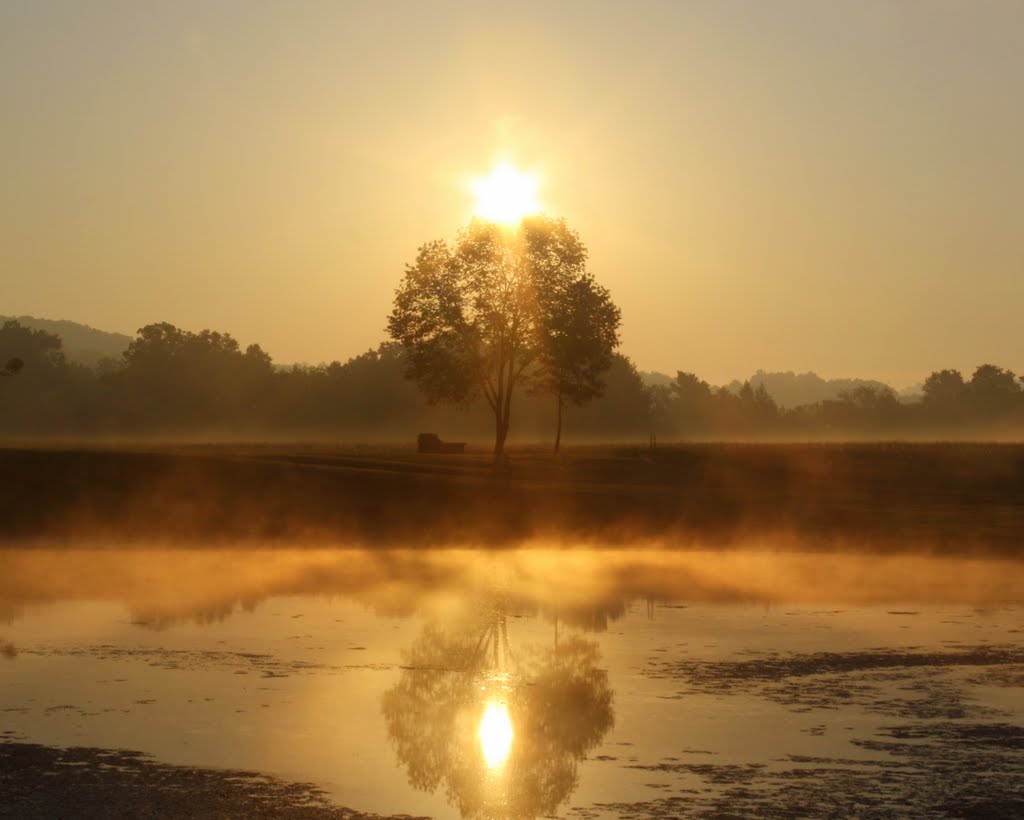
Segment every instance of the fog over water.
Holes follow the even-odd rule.
[[[156,801],[168,784],[210,766],[260,772],[322,789],[320,798],[363,811],[471,817],[659,817],[719,811],[744,813],[773,806],[817,817],[833,799],[868,800],[875,810],[929,813],[954,806],[1020,807],[1024,724],[1024,575],[1019,560],[777,551],[764,543],[734,550],[596,549],[445,550],[277,549],[6,549],[0,552],[0,695],[5,717],[0,750],[35,749],[10,743],[139,750],[154,757],[123,760]],[[943,782],[966,766],[990,768],[993,773],[951,795]],[[91,753],[79,752],[79,770],[93,772]],[[795,777],[807,784],[797,795],[786,787]],[[919,738],[913,749],[899,746],[905,735]],[[914,766],[892,779],[890,766]]]

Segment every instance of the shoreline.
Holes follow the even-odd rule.
[[[175,765],[159,761],[151,755],[136,751],[74,746],[50,746],[0,737],[0,791],[5,795],[0,814],[28,818],[44,818],[74,815],[78,817],[212,817],[282,818],[286,820],[427,820],[406,815],[386,816],[361,812],[331,803],[322,790],[312,784],[286,781],[261,772]]]
[[[434,457],[396,448],[370,451],[321,445],[231,445],[127,447],[0,448],[0,541],[207,543],[343,543],[389,546],[515,546],[534,541],[620,546],[636,541],[724,546],[750,538],[823,548],[846,542],[886,550],[902,545],[953,553],[977,549],[1018,556],[1024,543],[1024,444],[837,444],[703,444],[648,447],[584,447],[559,457],[532,449],[512,450],[507,461],[497,462],[488,454]]]

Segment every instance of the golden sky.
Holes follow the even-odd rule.
[[[0,313],[69,319],[126,333],[153,321],[231,332],[243,345],[257,341],[280,362],[344,360],[381,342],[394,290],[420,243],[454,234],[474,208],[469,182],[503,159],[540,174],[540,199],[578,231],[591,251],[591,268],[623,310],[623,350],[642,369],[691,370],[714,383],[747,376],[757,368],[881,378],[901,388],[942,367],[972,368],[983,360],[1024,371],[1024,3],[1017,0],[725,0],[658,2],[230,2],[75,2],[0,0]]]

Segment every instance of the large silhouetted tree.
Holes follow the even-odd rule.
[[[453,246],[439,240],[422,246],[397,291],[387,328],[392,338],[402,344],[407,354],[407,372],[432,401],[467,405],[482,394],[495,417],[495,455],[501,454],[508,434],[512,396],[525,381],[551,376],[555,363],[563,360],[552,341],[557,333],[572,333],[573,313],[610,324],[602,333],[587,327],[597,341],[591,349],[617,341],[618,311],[586,271],[587,251],[577,235],[562,220],[539,216],[523,220],[515,229],[476,219],[460,232]],[[593,356],[592,370],[601,371],[602,356]],[[572,308],[571,295],[578,297],[579,309]],[[587,309],[585,297],[599,306]]]

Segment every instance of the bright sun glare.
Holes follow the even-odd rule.
[[[542,208],[536,197],[539,181],[536,175],[521,171],[507,164],[501,164],[494,169],[488,177],[476,179],[471,186],[477,200],[475,211],[476,215],[490,221],[506,224],[516,224],[526,216],[539,212]]]
[[[505,703],[489,702],[486,707],[480,724],[479,735],[482,750],[486,766],[492,769],[502,766],[505,762],[509,755],[513,738],[513,730],[507,706]]]

